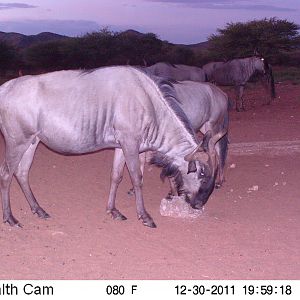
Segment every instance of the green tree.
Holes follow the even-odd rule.
[[[41,43],[34,45],[26,50],[24,55],[27,65],[33,68],[45,71],[50,71],[64,69],[75,69],[82,68],[86,69],[99,67],[110,64],[108,63],[114,55],[114,49],[113,45],[114,41],[114,33],[104,29],[102,31],[89,33],[81,37],[65,39],[66,40]]]
[[[121,64],[142,65],[147,64],[151,64],[157,61],[161,55],[163,43],[156,35],[152,33],[142,34],[131,34],[127,32],[121,32],[116,35],[115,46],[116,51],[116,55],[114,63]]]
[[[183,46],[171,45],[168,50],[169,51],[165,54],[166,58],[166,62],[167,61],[174,64],[179,64],[194,65],[195,63],[195,56],[194,52],[190,49],[188,48]]]
[[[298,44],[299,34],[298,30],[300,29],[299,25],[289,21],[272,18],[268,19],[267,18],[260,20],[255,20],[244,23],[239,22],[235,23],[228,23],[224,29],[218,29],[216,34],[209,36],[210,48],[213,57],[226,60],[238,57],[252,56],[256,52],[274,61],[278,58],[281,53],[293,50]]]
[[[63,68],[63,60],[65,55],[62,51],[62,46],[64,42],[62,41],[53,41],[49,42],[39,43],[30,47],[25,51],[24,56],[26,64],[31,68],[46,71],[44,70],[51,71],[58,70]]]
[[[12,46],[3,41],[1,41],[0,44],[0,72],[1,72],[3,76],[8,70],[13,69],[17,69],[19,64],[17,53],[15,48]]]
[[[82,37],[77,40],[80,42],[80,48],[82,52],[82,57],[83,55],[82,61],[83,65],[80,67],[87,68],[94,68],[109,65],[111,60],[115,55],[115,48],[114,44],[115,38],[115,33],[111,31],[106,28],[96,32],[89,33]]]
[[[172,63],[194,64],[194,54],[192,50],[183,46],[177,46],[161,40],[153,33],[142,34],[134,31],[114,32],[105,28],[99,31],[88,33],[81,37],[71,38],[59,41],[49,42],[37,44],[27,49],[24,55],[27,65],[39,71],[50,71],[64,69],[88,69],[111,65],[123,65],[127,64],[134,65],[150,65],[159,61],[166,61]]]

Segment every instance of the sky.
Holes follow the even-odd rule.
[[[7,32],[16,32],[28,35],[44,32],[51,32],[71,36],[80,36],[88,32],[96,31],[105,28],[115,31],[120,31],[132,29],[145,33],[151,32],[156,34],[159,38],[173,43],[190,44],[205,41],[212,34],[216,33],[217,28],[224,28],[228,22],[244,22],[256,19],[276,17],[300,24],[300,0],[168,0],[38,0],[17,0],[0,2],[0,31]]]

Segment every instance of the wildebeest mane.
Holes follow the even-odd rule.
[[[190,133],[194,140],[195,140],[195,133],[186,115],[182,109],[179,105],[180,101],[177,96],[176,93],[173,83],[177,82],[166,79],[158,77],[150,76],[152,75],[146,74],[153,80],[154,80],[162,94],[167,103],[181,121],[188,132]]]
[[[163,182],[166,177],[171,177],[175,179],[176,187],[179,194],[182,190],[183,185],[183,181],[181,173],[178,167],[171,162],[166,156],[161,153],[157,152],[153,152],[150,162],[150,164],[152,164],[162,169],[160,176],[160,177]]]

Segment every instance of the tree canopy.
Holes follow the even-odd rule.
[[[19,62],[16,50],[13,46],[11,46],[5,42],[4,41],[0,41],[0,72],[5,73],[6,71],[10,69],[14,69]]]
[[[275,60],[282,53],[295,49],[295,47],[299,46],[299,25],[288,21],[275,18],[266,19],[259,20],[255,20],[244,23],[239,22],[235,23],[227,23],[227,26],[223,29],[217,29],[217,34],[214,34],[209,37],[210,46],[210,50],[213,56],[225,59],[226,60],[238,57],[243,57],[250,56],[257,52],[270,59]]]
[[[187,63],[192,61],[193,53],[192,51],[185,50],[180,47],[170,44],[161,40],[153,33],[141,34],[126,32],[114,32],[104,29],[99,31],[90,33],[80,37],[57,41],[37,44],[32,46],[25,51],[25,60],[29,66],[40,69],[55,70],[62,69],[93,68],[110,65],[120,65],[124,64],[137,65],[152,64],[159,61],[163,61]]]
[[[160,61],[168,62],[173,64],[202,65],[210,61],[223,60],[251,56],[258,53],[269,59],[272,64],[281,64],[293,66],[300,66],[300,43],[299,26],[292,22],[275,18],[265,19],[246,22],[229,23],[222,29],[218,29],[216,34],[211,35],[208,42],[205,46],[196,44],[192,47],[184,45],[175,45],[160,39],[153,33],[144,34],[131,30],[120,32],[111,31],[106,28],[99,31],[88,33],[80,37],[68,38],[36,43],[29,47],[16,49],[4,42],[0,42],[0,70],[4,73],[8,70],[26,69],[31,72],[42,72],[66,69],[88,69],[111,65],[150,65]]]

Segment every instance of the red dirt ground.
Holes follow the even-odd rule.
[[[157,230],[144,227],[136,217],[134,200],[126,194],[131,185],[127,172],[119,188],[117,207],[128,217],[127,221],[114,221],[104,212],[109,190],[109,175],[112,162],[113,150],[107,150],[89,155],[65,157],[52,152],[40,144],[31,171],[31,186],[40,204],[52,217],[43,221],[32,214],[18,185],[14,179],[11,189],[12,206],[14,214],[25,227],[13,229],[6,224],[0,224],[0,241],[1,245],[0,264],[0,279],[300,279],[300,188],[300,154],[283,151],[281,156],[271,156],[263,151],[251,156],[234,156],[229,154],[226,172],[226,181],[223,188],[214,192],[205,208],[204,214],[194,221],[164,217],[159,214],[160,201],[168,191],[168,184],[160,182],[158,169],[150,166],[145,174],[144,195],[147,209],[158,226]],[[230,143],[273,141],[291,141],[300,139],[300,86],[284,83],[276,85],[279,98],[270,106],[261,106],[265,100],[264,91],[259,87],[246,90],[247,109],[245,113],[230,112]],[[252,186],[258,186],[258,190],[251,191]],[[3,140],[0,146],[3,153]]]

